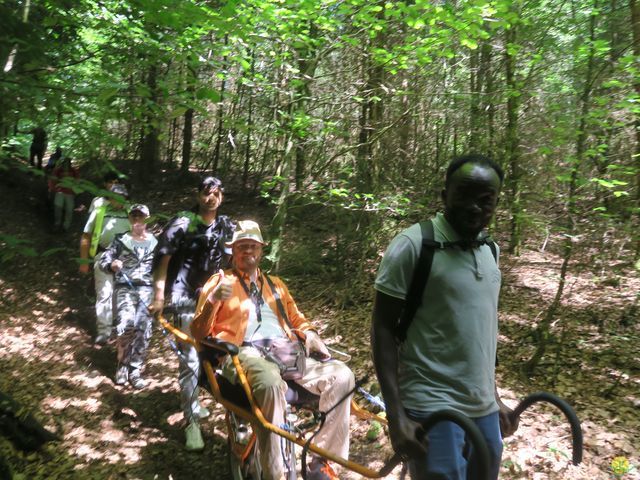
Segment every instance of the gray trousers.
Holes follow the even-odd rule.
[[[57,227],[62,227],[66,232],[71,228],[74,203],[75,196],[71,194],[67,194],[59,192],[56,192],[54,198],[54,225]]]
[[[152,318],[147,307],[153,301],[153,286],[138,286],[133,289],[128,286],[116,286],[114,294],[116,314],[117,354],[119,364],[128,365],[130,372],[140,373],[147,351],[152,330]]]
[[[181,398],[181,407],[183,411],[184,419],[188,422],[199,422],[198,380],[200,369],[200,364],[198,354],[196,348],[190,344],[178,341],[177,344],[182,357],[179,363],[179,382]],[[185,295],[176,293],[178,294],[172,294],[171,303],[177,311],[174,323],[182,331],[191,336],[190,325],[194,318],[196,305],[196,300]]]

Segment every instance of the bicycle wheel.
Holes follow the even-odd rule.
[[[229,438],[228,442],[229,454],[229,466],[232,480],[261,480],[261,470],[257,445],[254,445],[245,461],[244,462],[233,448],[233,442]]]
[[[260,480],[261,476],[261,469],[259,459],[259,453],[257,444],[252,436],[249,424],[241,421],[231,412],[227,412],[227,417],[226,421],[228,429],[229,464],[231,476],[234,480],[246,480],[251,479]]]

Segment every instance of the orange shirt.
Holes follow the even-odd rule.
[[[242,286],[240,281],[233,270],[227,270],[224,277],[232,280],[232,294],[229,299],[212,304],[206,299],[219,283],[221,278],[220,274],[214,274],[206,283],[199,298],[194,319],[191,325],[192,335],[198,340],[211,336],[240,346],[244,340],[249,318],[250,312],[254,305]],[[299,338],[305,339],[304,331],[313,330],[312,326],[298,309],[287,288],[279,277],[270,277],[278,293],[289,321]],[[283,329],[290,338],[295,339],[294,334],[281,316],[274,296],[267,281],[263,278],[262,294],[265,301],[276,315]],[[245,276],[245,284],[249,285],[249,280]],[[262,272],[258,270],[258,275],[263,276]]]

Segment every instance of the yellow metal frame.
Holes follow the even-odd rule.
[[[213,368],[210,362],[205,360],[202,364],[210,385],[214,398],[227,410],[232,412],[239,417],[251,422],[259,424],[264,428],[302,447],[307,446],[307,440],[303,437],[297,436],[273,424],[266,419],[254,398],[244,370],[236,354],[230,356],[237,373],[238,379],[250,403],[251,411],[245,409],[225,399],[222,394]],[[329,451],[320,447],[314,443],[308,444],[308,450],[361,475],[370,478],[381,478],[387,476],[401,461],[399,455],[395,454],[390,458],[380,470],[373,470],[365,466],[336,455]],[[192,337],[178,329],[167,321],[162,315],[158,315],[158,320],[162,327],[168,331],[181,341],[192,344],[199,349],[198,342]],[[376,420],[384,424],[388,423],[385,418],[361,408],[352,398],[351,403],[351,413],[360,419],[369,420]],[[247,457],[255,440],[255,433],[247,446],[234,452],[244,461]],[[230,427],[229,419],[227,418],[227,426]],[[239,447],[233,440],[232,445]]]

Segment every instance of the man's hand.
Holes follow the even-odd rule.
[[[389,421],[389,435],[394,451],[400,455],[403,460],[411,458],[422,458],[426,457],[427,451],[427,439],[421,425],[402,414],[401,417],[393,421]]]
[[[226,300],[231,297],[232,293],[232,288],[233,280],[225,277],[225,272],[221,269],[219,270],[220,280],[218,284],[210,293],[206,299],[212,304],[217,302]]]
[[[117,272],[122,269],[123,265],[123,262],[120,260],[115,259],[117,260],[113,260],[110,266],[110,267],[113,272]]]
[[[515,417],[513,414],[513,410],[508,407],[503,403],[499,400],[498,404],[500,408],[499,413],[499,420],[501,433],[503,438],[508,437],[512,435],[517,431],[519,424],[519,417]]]
[[[152,303],[148,308],[149,312],[153,314],[158,315],[162,314],[163,309],[164,305],[164,298],[154,298],[153,302]]]
[[[305,333],[306,337],[305,346],[309,356],[311,356],[321,361],[325,361],[330,359],[331,355],[328,350],[326,346],[322,341],[319,336],[315,331],[306,331]]]
[[[88,274],[90,270],[89,269],[89,265],[88,263],[84,263],[79,265],[79,273],[85,275],[83,274]]]
[[[503,403],[498,392],[497,385],[495,391],[495,396],[496,402],[499,408],[499,420],[501,433],[503,438],[511,436],[517,429],[519,425],[519,418],[513,415],[513,410]]]

